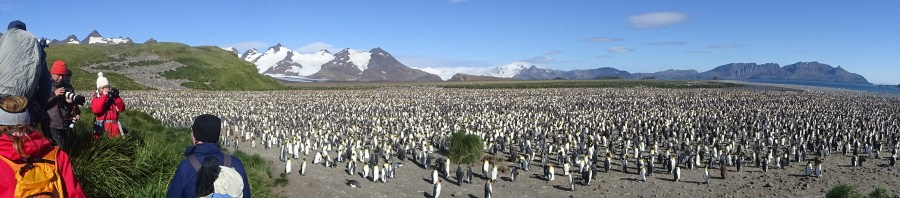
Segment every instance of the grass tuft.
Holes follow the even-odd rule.
[[[144,113],[135,111],[125,111],[120,120],[128,133],[124,137],[115,139],[103,138],[92,140],[92,128],[93,115],[85,110],[77,124],[75,132],[67,138],[69,148],[67,152],[71,157],[75,173],[88,197],[164,197],[169,184],[179,163],[184,158],[182,153],[190,144],[189,129],[164,127],[161,122]],[[274,178],[269,175],[269,165],[258,155],[251,156],[238,152],[234,155],[244,162],[250,181],[253,195],[259,197],[278,197],[271,189],[280,183],[287,184],[286,177]]]

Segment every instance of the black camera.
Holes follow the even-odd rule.
[[[109,90],[107,92],[108,97],[113,98],[118,98],[119,96],[119,90],[114,88],[109,88]]]
[[[71,86],[64,83],[59,83],[54,86],[54,87],[58,89],[59,88],[63,88],[65,89],[64,94],[59,97],[61,97],[65,98],[63,99],[71,100],[73,104],[81,105],[81,106],[85,105],[86,99],[85,97],[74,93],[74,90],[70,88]]]

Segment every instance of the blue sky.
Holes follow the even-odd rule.
[[[254,47],[264,50],[277,43],[303,50],[352,48],[360,50],[382,47],[408,66],[419,67],[488,67],[523,61],[540,66],[567,70],[603,67],[613,67],[631,72],[653,72],[668,69],[694,69],[703,71],[732,62],[776,63],[786,65],[801,61],[818,61],[861,74],[874,83],[898,84],[900,71],[900,1],[717,1],[621,1],[445,0],[213,1],[52,1],[0,0],[0,21],[23,20],[35,34],[42,37],[62,39],[71,34],[82,38],[95,29],[106,37],[126,36],[142,43],[147,38],[198,45],[235,46],[242,50]]]

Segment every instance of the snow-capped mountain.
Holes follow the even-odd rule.
[[[506,78],[512,78],[531,66],[533,66],[527,62],[514,62],[506,64],[500,65],[493,67],[488,66],[486,67],[431,67],[415,68],[426,72],[440,76],[444,80],[450,79],[457,74],[462,74],[480,76],[486,76]]]
[[[94,30],[86,37],[81,42],[81,44],[129,44],[134,42],[129,38],[124,38],[120,37],[116,38],[106,38],[102,37],[97,30]]]
[[[240,53],[235,47],[228,47],[226,48],[220,47],[221,49],[231,52],[236,56],[240,57],[241,54]]]
[[[241,55],[240,58],[244,60],[255,64],[256,60],[262,55],[257,49],[253,48],[249,49],[251,50],[248,50]]]
[[[55,39],[50,42],[49,45],[53,46],[67,44],[80,44],[81,42],[75,35],[71,35],[66,38],[67,39],[61,40],[57,40]]]
[[[306,54],[295,51],[281,44],[278,44],[261,53],[255,49],[251,49],[242,54],[239,58],[255,64],[259,73],[285,80],[298,81],[319,81],[323,80],[338,81],[433,81],[440,80],[438,76],[407,67],[395,59],[388,53],[380,48],[376,48],[369,51],[362,51],[346,48],[334,54],[326,50],[321,50],[315,53]]]
[[[489,76],[501,77],[506,78],[511,78],[515,76],[521,72],[522,71],[528,68],[530,64],[526,62],[514,62],[508,64],[497,66],[499,67],[495,68],[495,73]]]
[[[303,54],[290,49],[279,43],[262,53],[260,53],[254,49],[249,50],[242,55],[243,59],[256,65],[259,73],[263,74],[295,76],[309,76],[319,71],[322,65],[334,59],[334,56],[326,50],[311,54]]]

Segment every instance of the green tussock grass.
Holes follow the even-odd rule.
[[[75,173],[88,197],[165,197],[168,186],[180,162],[184,159],[183,152],[190,144],[189,129],[164,127],[160,121],[147,114],[136,111],[127,111],[121,114],[120,120],[128,133],[124,137],[115,139],[103,138],[94,141],[91,135],[93,116],[89,111],[83,111],[81,120],[77,122],[75,132],[67,138],[68,147],[66,151],[71,157]],[[251,185],[251,192],[256,197],[279,197],[272,191],[273,187],[286,184],[283,177],[272,177],[269,173],[269,165],[258,155],[250,156],[237,151],[234,155],[240,159],[245,166]]]
[[[856,187],[846,184],[840,184],[828,191],[825,197],[828,198],[900,198],[900,195],[891,192],[883,188],[876,188],[871,192],[869,194],[865,194],[859,191]]]
[[[471,164],[475,162],[480,160],[484,154],[483,149],[484,142],[479,136],[472,134],[466,134],[462,132],[456,132],[451,135],[450,144],[449,159],[457,164]]]
[[[80,68],[95,64],[124,61],[125,57],[131,57],[146,54],[155,54],[162,60],[143,61],[124,63],[120,65],[105,65],[101,68],[108,68],[137,69],[171,61],[175,61],[186,66],[164,72],[159,75],[167,79],[182,79],[191,81],[182,85],[189,88],[205,90],[276,90],[285,88],[276,79],[258,74],[254,65],[238,58],[232,53],[213,46],[193,47],[178,43],[155,43],[149,44],[93,45],[67,45],[53,46],[46,49],[47,55],[48,67],[52,66],[52,62],[58,60],[66,61],[73,74],[71,82],[77,90],[95,90],[96,73],[89,73]],[[153,89],[134,82],[133,80],[113,72],[104,72],[113,86],[122,89],[132,90]]]

